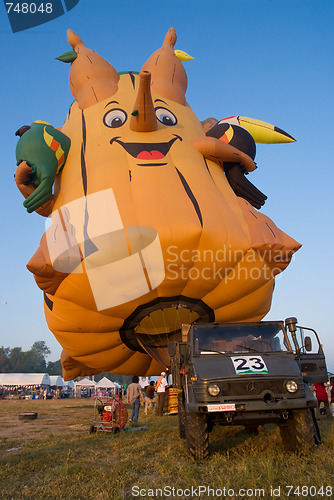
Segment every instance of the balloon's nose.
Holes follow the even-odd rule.
[[[137,96],[130,121],[130,129],[137,132],[149,132],[157,130],[157,121],[151,95],[151,73],[147,71],[141,71],[140,74],[139,87]]]

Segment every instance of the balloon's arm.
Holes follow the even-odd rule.
[[[16,171],[15,176],[15,181],[18,188],[23,196],[27,199],[36,191],[36,186],[32,183],[33,174],[33,170],[31,166],[26,162],[22,161],[19,165]],[[39,215],[47,217],[51,214],[53,205],[53,196],[47,201],[35,209],[35,210]]]
[[[267,196],[260,191],[246,178],[244,174],[257,169],[256,165],[248,155],[228,144],[220,140],[213,137],[202,137],[192,141],[195,148],[206,158],[218,163],[223,166],[227,180],[236,195],[243,198],[256,208],[259,209],[264,205]]]
[[[257,167],[253,160],[248,155],[228,144],[214,137],[209,137],[205,136],[193,140],[192,142],[195,148],[206,158],[215,162],[221,163],[226,162],[238,163],[243,166],[246,172],[254,171]]]

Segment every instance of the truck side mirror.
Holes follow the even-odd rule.
[[[170,357],[172,357],[176,355],[176,350],[177,342],[175,341],[169,341],[168,344],[168,353]]]
[[[308,336],[306,336],[304,340],[305,350],[308,352],[312,351],[312,341],[310,337]]]

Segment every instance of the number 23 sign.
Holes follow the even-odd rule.
[[[231,357],[232,362],[234,366],[236,374],[266,373],[268,373],[267,367],[262,357],[260,356],[240,356],[236,357]]]

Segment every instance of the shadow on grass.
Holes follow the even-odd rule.
[[[264,426],[259,426],[258,433],[251,433],[242,426],[215,426],[210,436],[210,448],[211,454],[233,454],[233,452],[239,453],[241,449],[256,447],[258,453],[259,452],[265,450],[270,446],[274,449],[281,442],[275,425],[267,424]]]

